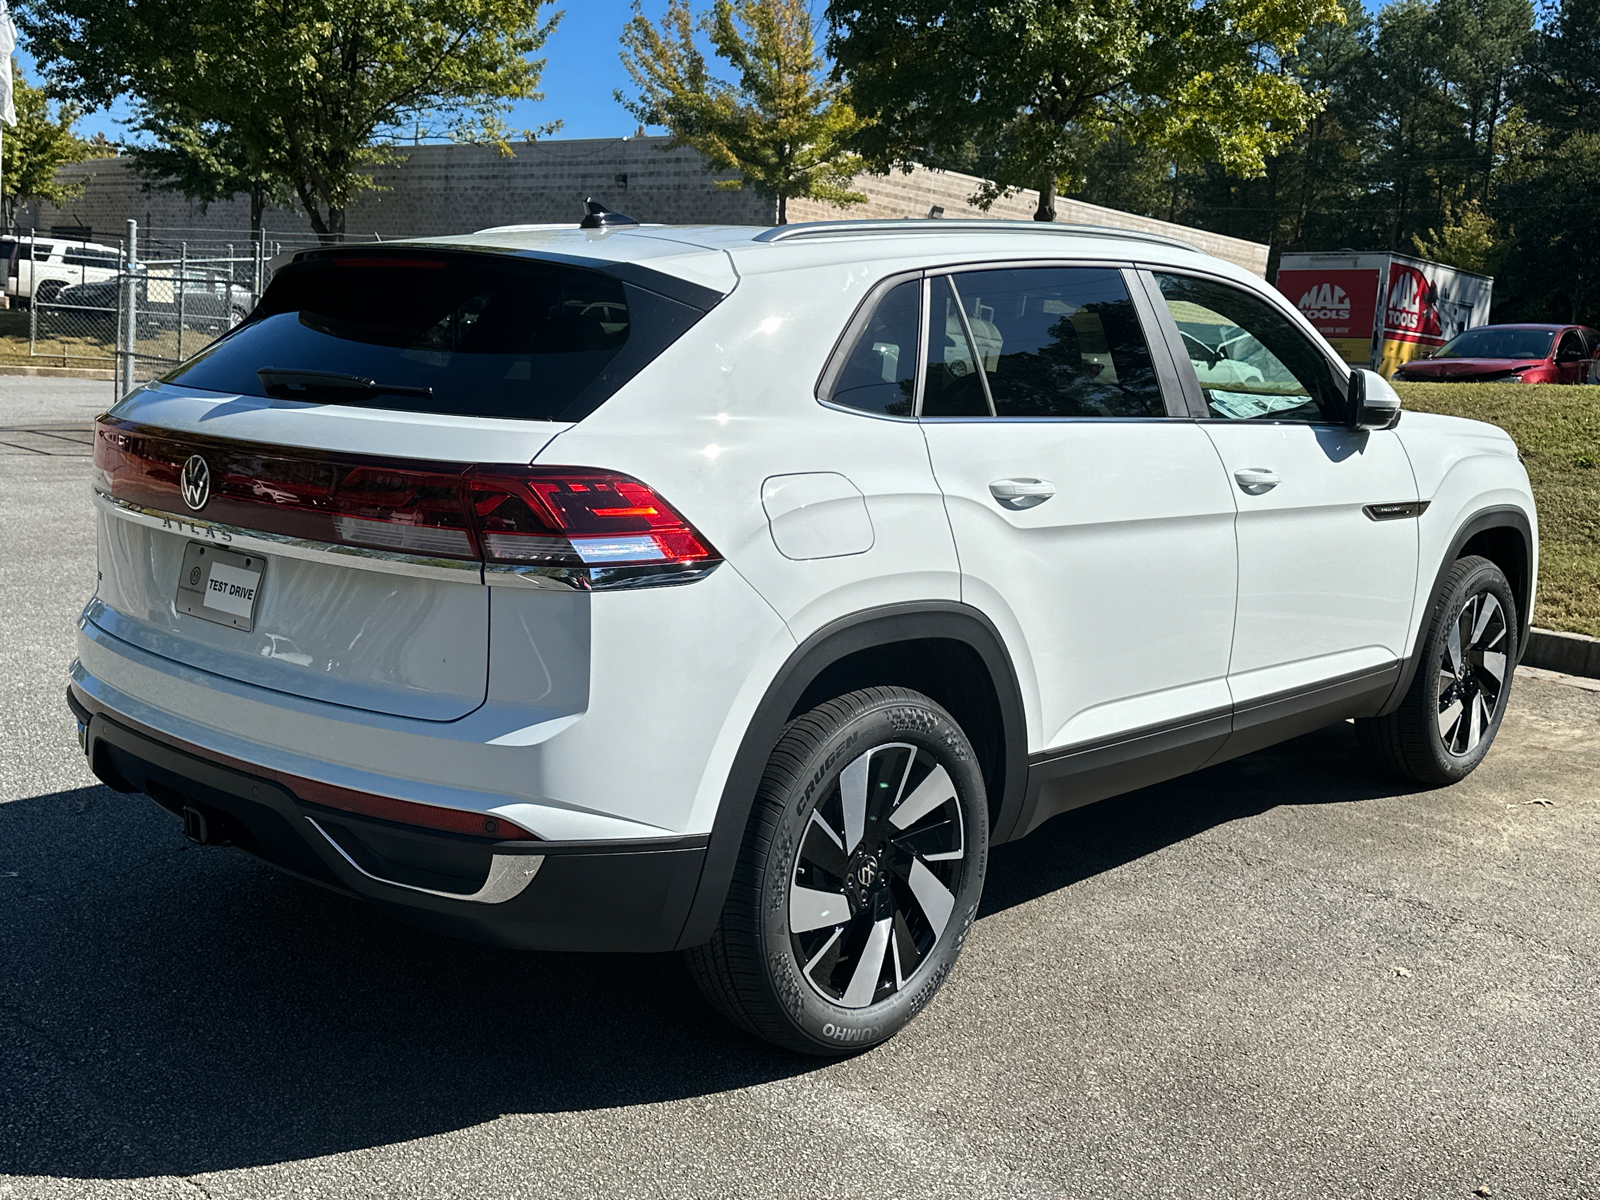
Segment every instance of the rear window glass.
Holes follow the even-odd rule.
[[[573,421],[591,411],[693,324],[701,310],[599,271],[510,255],[344,252],[283,267],[246,323],[164,377],[163,381],[213,391],[456,415]]]

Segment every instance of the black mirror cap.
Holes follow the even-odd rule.
[[[637,226],[639,222],[628,216],[612,211],[606,206],[592,198],[585,198],[585,214],[578,225],[582,229],[598,229],[617,226]]]

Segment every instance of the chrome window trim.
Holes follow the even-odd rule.
[[[92,498],[99,509],[110,516],[151,528],[261,553],[383,573],[458,583],[482,584],[482,564],[477,561],[434,558],[384,550],[327,543],[219,523],[196,516],[182,516],[116,499],[95,487]]]

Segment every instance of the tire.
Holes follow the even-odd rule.
[[[1504,574],[1492,561],[1474,556],[1458,560],[1449,572],[1424,634],[1419,666],[1405,697],[1394,713],[1355,722],[1363,748],[1390,772],[1417,783],[1442,787],[1465,778],[1487,754],[1505,713],[1518,655],[1518,623],[1515,598]]]
[[[986,789],[971,743],[950,715],[930,698],[908,689],[877,686],[832,699],[789,723],[770,758],[757,794],[724,910],[710,942],[684,952],[691,974],[714,1008],[740,1027],[785,1049],[827,1057],[853,1053],[888,1040],[926,1006],[948,975],[975,919],[987,864],[988,826]]]

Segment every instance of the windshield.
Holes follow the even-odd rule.
[[[1433,355],[1437,358],[1524,359],[1542,359],[1548,356],[1554,335],[1552,331],[1529,329],[1485,327],[1463,332],[1448,342]]]
[[[697,320],[701,311],[598,271],[521,257],[409,250],[386,252],[343,251],[293,263],[279,271],[249,321],[164,377],[163,381],[212,391],[457,415],[573,420],[589,412]]]

